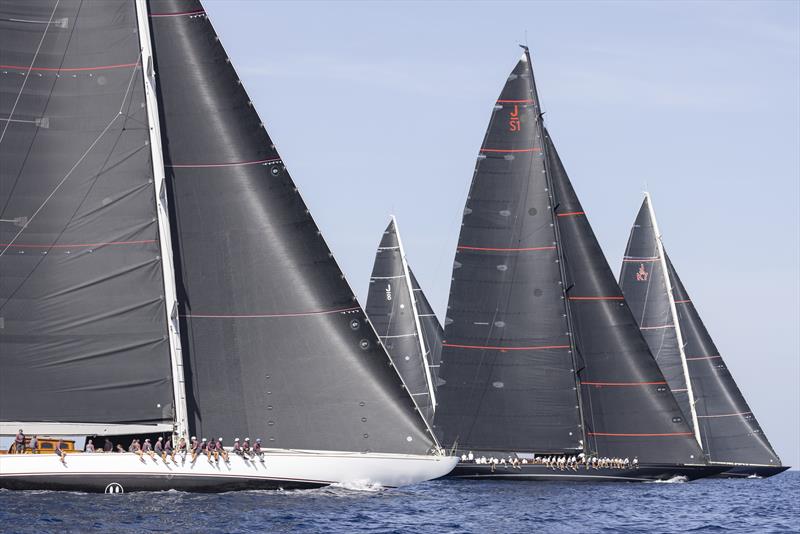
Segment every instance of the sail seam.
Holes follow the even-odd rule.
[[[546,250],[554,250],[557,248],[554,246],[530,247],[524,248],[506,248],[486,247],[464,246],[457,246],[457,250],[482,251],[511,252],[537,251]]]
[[[13,65],[0,65],[0,69],[25,70],[40,72],[76,72],[87,71],[106,70],[135,67],[139,65],[138,61],[133,63],[130,63],[84,67],[28,67]]]
[[[268,158],[268,159],[244,161],[235,162],[215,163],[180,164],[165,165],[165,167],[174,168],[211,168],[224,167],[241,166],[261,164],[276,162],[281,161],[281,158]]]
[[[534,346],[514,347],[488,346],[470,345],[443,343],[444,346],[455,348],[472,349],[479,349],[507,351],[512,350],[536,350],[559,349],[570,349],[569,345]]]

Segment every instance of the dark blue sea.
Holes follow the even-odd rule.
[[[525,533],[532,532],[580,534],[598,532],[704,532],[765,533],[800,532],[800,472],[790,472],[765,480],[704,480],[688,483],[590,483],[433,481],[408,488],[392,490],[334,488],[275,492],[243,492],[212,495],[175,492],[123,494],[119,495],[0,491],[0,533],[103,531],[108,533],[129,532],[300,532],[319,533],[344,532],[397,533]]]

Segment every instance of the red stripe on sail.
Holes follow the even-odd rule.
[[[29,71],[58,72],[75,72],[84,71],[107,70],[114,69],[135,67],[139,65],[138,61],[133,63],[107,65],[87,67],[33,67],[10,65],[0,65],[0,69],[9,69]]]
[[[689,432],[667,433],[613,433],[591,432],[587,432],[588,435],[595,436],[627,437],[660,437],[683,436],[693,436],[693,433]]]
[[[182,315],[182,317],[195,318],[275,318],[299,317],[332,314],[359,310],[359,307],[350,307],[352,308],[347,308],[306,312],[297,312],[273,314],[190,314]]]
[[[578,211],[574,212],[570,212],[559,214],[557,214],[557,217],[563,217],[581,215],[585,215],[585,212],[581,211]]]
[[[136,241],[122,241],[108,242],[92,243],[70,244],[54,244],[50,245],[38,244],[18,244],[14,243],[10,244],[0,243],[0,246],[12,248],[38,248],[42,249],[59,248],[83,248],[92,247],[129,245],[146,244],[156,243],[156,240],[138,240]]]
[[[499,99],[495,102],[500,103],[532,103],[535,101],[531,99]]]
[[[462,246],[458,246],[457,249],[460,250],[485,251],[508,252],[534,251],[549,250],[553,250],[557,247],[553,246],[540,247],[518,248],[504,248],[482,247]]]
[[[491,350],[510,351],[519,350],[535,350],[558,349],[570,349],[569,345],[539,346],[513,347],[487,346],[463,345],[457,344],[443,343],[443,346],[455,348],[471,349],[482,350],[486,349]]]
[[[657,385],[665,385],[668,383],[665,381],[641,382],[592,382],[582,381],[581,384],[585,385],[602,386],[621,387],[634,386]]]
[[[600,296],[596,297],[584,296],[571,296],[567,299],[574,301],[599,301],[610,300],[619,301],[624,300],[624,296]]]
[[[520,153],[535,152],[539,152],[542,150],[539,148],[515,149],[499,149],[481,148],[480,150],[481,152],[498,153]]]

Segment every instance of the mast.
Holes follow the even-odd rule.
[[[156,208],[157,212],[162,271],[164,284],[164,295],[168,333],[174,397],[174,433],[179,437],[188,437],[187,408],[180,334],[178,306],[168,208],[158,106],[155,88],[155,76],[148,13],[146,0],[136,0],[136,12],[140,45],[145,95],[153,170]]]
[[[428,358],[428,352],[425,347],[414,290],[410,279],[409,270],[402,241],[395,217],[392,214],[391,219],[395,228],[403,270],[404,275],[413,313],[416,332],[419,344],[429,392],[432,410],[435,414],[436,402],[435,391],[430,369]]]
[[[555,243],[561,278],[562,295],[564,303],[567,327],[574,374],[580,419],[581,441],[585,452],[588,445],[585,434],[585,423],[584,412],[577,357],[577,349],[573,333],[574,332],[568,296],[567,295],[565,261],[561,244],[560,230],[556,220],[554,190],[547,157],[548,143],[543,143],[543,149],[544,155],[543,160],[545,179],[548,186],[548,196],[550,203],[551,222],[555,235]],[[530,66],[532,91],[538,113],[536,124],[538,134],[544,142],[543,114],[541,108],[531,59],[528,46],[520,45],[524,50],[525,56]]]
[[[659,260],[664,274],[664,280],[678,345],[689,401],[690,410],[695,437],[702,449],[702,442],[698,420],[695,406],[696,402],[692,387],[692,383],[687,363],[685,351],[685,346],[677,312],[673,291],[666,260],[661,234],[656,219],[651,197],[649,193],[645,191],[645,198],[648,205],[648,209],[655,236]]]

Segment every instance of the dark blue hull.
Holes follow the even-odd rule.
[[[497,466],[493,469],[489,464],[459,463],[446,478],[454,478],[476,480],[486,479],[493,480],[561,481],[600,482],[633,482],[664,481],[681,477],[692,480],[713,476],[727,470],[722,466],[705,466],[641,465],[635,468],[620,469],[612,468],[592,469],[580,468],[576,470],[564,468],[560,469],[537,464],[525,464],[517,468]]]

